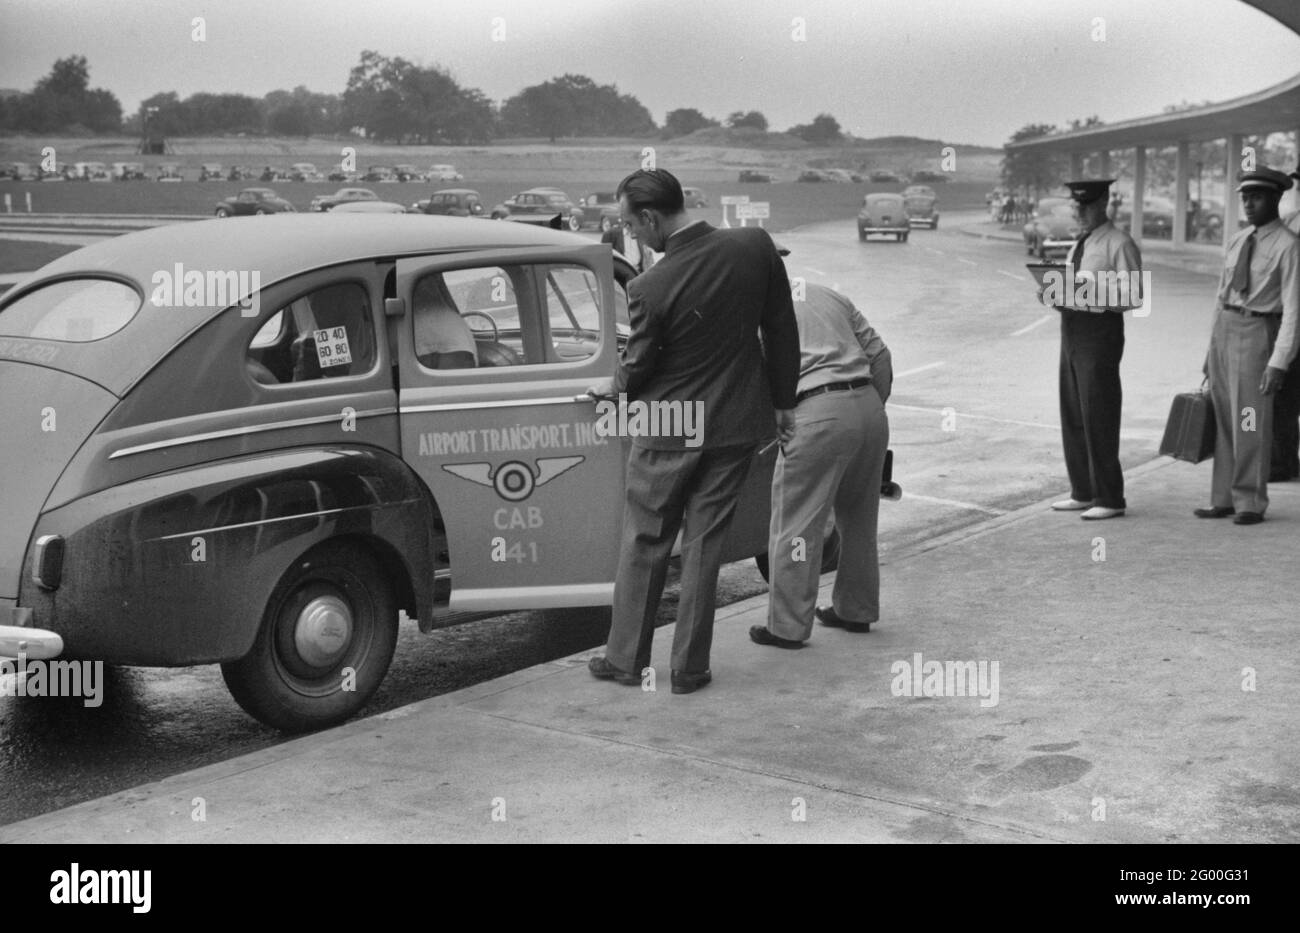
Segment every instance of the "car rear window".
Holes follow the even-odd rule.
[[[110,336],[125,327],[137,313],[142,304],[142,296],[133,288],[116,280],[92,278],[80,278],[55,282],[20,297],[0,310],[0,335],[14,337],[72,342],[90,342]]]

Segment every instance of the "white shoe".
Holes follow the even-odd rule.
[[[1125,509],[1096,506],[1088,509],[1080,517],[1085,520],[1100,520],[1123,516],[1125,513]]]
[[[1092,506],[1091,502],[1068,499],[1055,502],[1051,504],[1051,509],[1058,511],[1079,511],[1088,509]]]

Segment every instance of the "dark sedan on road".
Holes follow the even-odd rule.
[[[484,213],[480,193],[474,189],[453,188],[435,191],[429,198],[419,200],[411,206],[410,211],[434,215],[469,217],[469,216],[480,217]]]
[[[380,200],[372,190],[364,188],[342,188],[331,195],[321,195],[313,198],[310,204],[310,211],[327,211],[340,204],[355,201],[375,201]]]
[[[237,216],[264,215],[295,212],[294,205],[277,195],[275,191],[269,188],[246,188],[234,196],[226,198],[218,202],[215,212],[215,217],[222,218]]]
[[[491,214],[492,219],[512,219],[539,222],[546,217],[560,216],[562,225],[573,231],[580,230],[586,221],[586,214],[560,188],[538,187],[523,191],[507,199],[493,208]]]
[[[1029,222],[1023,227],[1023,232],[1027,253],[1044,260],[1055,254],[1066,255],[1079,234],[1079,228],[1073,201],[1068,198],[1043,198],[1038,203]]]

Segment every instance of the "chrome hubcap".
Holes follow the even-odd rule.
[[[295,648],[302,659],[313,667],[324,668],[333,665],[343,654],[352,638],[353,620],[349,606],[339,597],[328,595],[314,598],[304,606],[297,619],[294,631]]]

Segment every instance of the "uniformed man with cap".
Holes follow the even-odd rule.
[[[1140,281],[1141,253],[1133,239],[1108,220],[1108,190],[1114,179],[1091,179],[1067,182],[1082,232],[1067,257],[1067,289],[1075,288],[1068,272],[1092,278],[1094,302],[1081,308],[1074,300],[1055,306],[1061,314],[1061,339],[1059,392],[1064,454],[1071,487],[1071,497],[1051,504],[1055,511],[1081,511],[1083,520],[1099,520],[1123,516],[1126,507],[1119,453],[1122,392],[1119,369],[1124,346],[1124,311],[1141,304],[1140,289],[1129,289],[1128,284]],[[1126,300],[1121,306],[1108,305],[1110,272],[1123,278]]]
[[[1200,518],[1220,518],[1235,514],[1234,523],[1248,526],[1262,521],[1268,504],[1267,488],[1273,432],[1273,395],[1281,386],[1297,350],[1297,321],[1300,316],[1300,239],[1279,220],[1278,207],[1282,194],[1291,187],[1291,179],[1280,171],[1264,168],[1241,175],[1238,189],[1248,225],[1230,238],[1218,290],[1211,341],[1204,368],[1208,377],[1217,430],[1210,507],[1194,510]]]
[[[1298,353],[1288,369],[1283,384],[1274,397],[1274,434],[1269,482],[1280,482],[1300,478],[1300,353]],[[1300,236],[1300,209],[1296,209],[1282,220],[1290,231]],[[1290,173],[1290,177],[1300,181],[1300,168]]]

